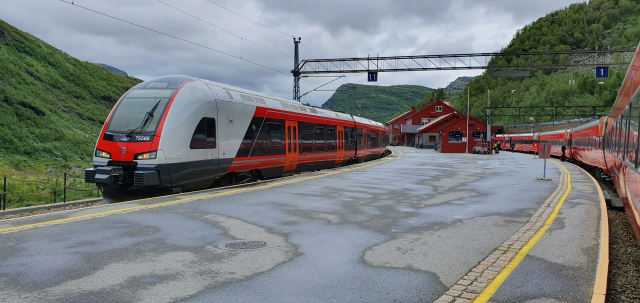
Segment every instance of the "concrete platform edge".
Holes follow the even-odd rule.
[[[607,284],[609,260],[609,231],[607,209],[604,195],[598,183],[593,176],[579,166],[573,165],[585,172],[593,181],[596,188],[597,188],[600,199],[601,217],[601,227],[600,225],[601,232],[600,239],[599,258],[597,271],[593,289],[591,303],[605,303]]]
[[[101,198],[92,198],[88,199],[66,202],[67,203],[60,203],[40,205],[10,209],[4,211],[0,211],[0,217],[7,215],[13,215],[25,212],[29,212],[41,210],[45,210],[61,208],[66,207],[72,205],[100,202],[104,199]]]

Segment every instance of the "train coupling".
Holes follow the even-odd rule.
[[[147,186],[155,186],[160,185],[160,177],[158,171],[132,171],[126,170],[119,166],[104,166],[100,167],[85,169],[85,183],[95,183],[98,185],[105,187],[130,186],[144,187]]]
[[[104,166],[95,168],[85,169],[85,183],[95,183],[102,186],[115,186],[122,185],[124,181],[124,172],[122,167],[114,166]]]

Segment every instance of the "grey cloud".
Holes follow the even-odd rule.
[[[44,0],[4,0],[0,18],[81,60],[109,64],[145,80],[169,74],[185,74],[289,98],[292,94],[292,79],[289,73],[293,65],[293,59],[264,49],[243,40],[241,53],[240,39],[176,11],[154,0],[135,1],[125,0],[74,0],[78,4],[222,51],[242,57],[285,73],[279,74],[244,61],[195,46],[83,10],[58,1]],[[303,44],[320,58],[377,55],[437,54],[494,51],[507,44],[516,30],[549,12],[576,1],[566,0],[514,1],[503,0],[405,1],[378,0],[366,1],[297,1],[275,0],[232,1],[212,0],[251,18],[283,31],[303,38]],[[293,45],[291,37],[272,31],[202,0],[162,0],[168,3],[237,34],[284,53],[293,55]],[[477,74],[481,71],[461,71],[457,72],[405,73],[392,73],[381,75],[378,85],[416,84],[432,87],[442,87],[459,76]],[[331,96],[332,92],[316,92],[305,97],[302,101],[320,105]],[[333,89],[346,82],[366,83],[366,76],[353,74],[328,86]],[[309,91],[318,85],[302,82],[302,92]],[[302,58],[314,57],[303,46],[300,51]],[[331,80],[327,78],[311,79],[321,84]]]

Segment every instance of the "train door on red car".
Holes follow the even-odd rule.
[[[344,157],[345,151],[345,144],[344,127],[342,126],[338,126],[337,129],[337,155],[336,164],[338,164],[342,163]]]
[[[284,168],[284,171],[294,170],[297,165],[299,153],[298,138],[298,122],[294,121],[286,121],[285,125],[286,139],[286,160]]]

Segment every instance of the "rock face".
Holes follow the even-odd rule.
[[[123,76],[128,76],[128,74],[126,72],[119,69],[105,64],[97,63],[95,64],[99,66],[100,66],[116,74]]]

